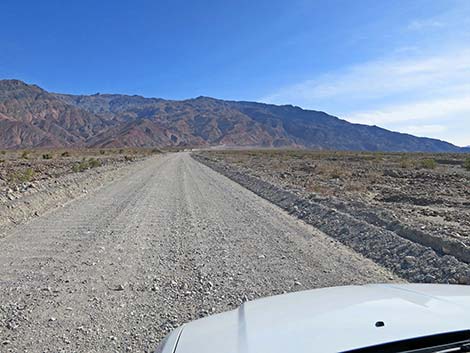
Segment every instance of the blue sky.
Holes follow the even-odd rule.
[[[0,78],[18,78],[56,92],[92,94],[98,92],[111,92],[177,99],[206,95],[225,99],[254,100],[280,104],[292,104],[311,109],[323,110],[351,121],[382,126],[394,130],[443,139],[459,145],[470,145],[470,1],[464,0],[359,0],[221,1],[152,1],[138,0],[90,1],[40,1],[2,0],[0,4]]]

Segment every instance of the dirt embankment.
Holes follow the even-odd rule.
[[[465,156],[440,155],[364,154],[324,152],[260,151],[232,151],[228,152],[206,152],[193,155],[193,157],[288,211],[366,256],[385,266],[406,279],[417,282],[470,284],[470,242],[467,237],[470,233],[470,173],[463,168]]]

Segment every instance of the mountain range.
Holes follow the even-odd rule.
[[[320,111],[306,110],[290,105],[277,106],[263,103],[228,101],[205,97],[178,101],[116,94],[75,95],[51,93],[35,85],[30,85],[18,80],[0,80],[0,148],[9,149],[45,147],[155,147],[178,146],[204,147],[213,146],[278,147],[340,150],[376,151],[466,152],[470,148],[461,148],[443,141],[394,132],[378,127],[351,123]]]

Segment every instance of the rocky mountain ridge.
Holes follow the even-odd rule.
[[[115,94],[74,95],[51,93],[35,85],[30,85],[18,80],[0,80],[0,148],[67,147],[145,147],[185,146],[198,147],[221,146],[303,148],[341,150],[448,152],[461,152],[465,150],[446,142],[393,132],[374,126],[354,124],[319,111],[306,110],[290,105],[279,106],[262,103],[227,101],[206,97],[201,97],[180,101]]]

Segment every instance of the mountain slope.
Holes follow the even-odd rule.
[[[92,112],[106,116],[112,115],[116,121],[126,124],[104,132],[99,139],[93,138],[90,143],[94,145],[107,145],[109,141],[105,138],[114,139],[113,145],[117,143],[115,136],[127,135],[131,133],[139,138],[133,144],[140,145],[149,145],[149,139],[158,145],[180,145],[203,146],[224,144],[229,145],[254,146],[295,146],[293,142],[283,130],[270,129],[241,112],[235,107],[224,101],[203,97],[182,101],[174,101],[133,96],[111,95],[77,96],[63,95],[56,96],[82,109],[86,109]],[[164,135],[167,139],[166,143],[162,139]]]
[[[460,152],[464,150],[445,142],[392,132],[378,127],[353,124],[322,112],[307,110],[291,106],[280,106],[251,102],[224,101],[206,97],[178,101],[113,94],[71,95],[50,93],[34,85],[29,85],[17,80],[2,80],[0,84],[0,148],[79,146],[113,147],[134,146],[211,146],[216,145],[274,147],[300,147],[321,149],[446,152]]]
[[[293,137],[298,144],[312,148],[318,148],[348,150],[389,151],[424,151],[435,152],[439,151],[448,152],[458,151],[459,148],[449,143],[434,139],[417,137],[407,134],[393,132],[379,127],[357,124],[353,124],[323,112],[304,110],[298,107],[269,105],[257,103],[243,102],[238,102],[234,103],[243,112],[258,121],[280,121],[289,135]]]
[[[40,88],[34,85],[29,85],[17,80],[2,80],[0,84],[0,124],[2,128],[0,134],[0,146],[7,148],[30,147],[44,147],[48,146],[55,147],[71,145],[84,146],[87,139],[107,127],[107,123],[103,118],[69,104]]]

